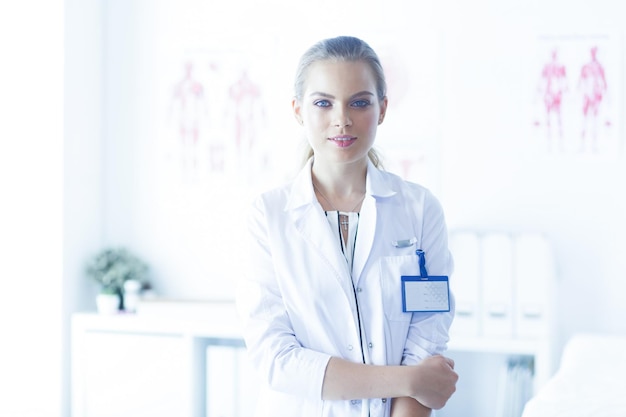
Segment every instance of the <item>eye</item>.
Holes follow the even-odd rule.
[[[368,100],[362,99],[357,100],[353,101],[351,105],[354,107],[361,108],[369,106],[372,103]]]
[[[327,100],[323,99],[324,100],[319,100],[314,102],[314,105],[320,107],[330,107],[331,103]]]

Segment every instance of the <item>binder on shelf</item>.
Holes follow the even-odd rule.
[[[481,257],[480,261],[482,274],[482,295],[483,301],[482,320],[483,336],[488,337],[513,337],[513,256],[512,239],[509,234],[501,233],[490,233],[483,236],[481,240]]]
[[[517,358],[509,358],[507,362],[503,364],[498,386],[498,396],[496,402],[496,415],[500,417],[520,417],[523,413],[525,403],[531,398],[532,394],[533,362],[532,358],[526,357],[519,357]]]
[[[515,336],[519,338],[532,339],[541,338],[550,334],[550,311],[554,302],[552,288],[555,273],[551,248],[546,238],[539,234],[528,234],[519,234],[514,241],[514,252],[515,268],[514,281],[515,299],[514,312]]]
[[[481,333],[480,324],[481,290],[480,267],[479,263],[480,257],[480,242],[477,233],[459,231],[450,234],[449,246],[454,262],[454,271],[450,284],[451,290],[455,298],[456,306],[455,318],[450,330],[451,336],[478,337]]]

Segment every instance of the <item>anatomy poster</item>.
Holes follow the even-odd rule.
[[[547,152],[561,154],[613,155],[623,153],[624,141],[620,117],[623,71],[620,52],[619,37],[608,35],[543,36],[538,39],[532,77],[532,122],[534,138]]]
[[[268,128],[265,115],[267,104],[264,88],[267,82],[256,68],[236,54],[223,54],[207,51],[199,51],[179,56],[172,64],[169,77],[162,86],[167,98],[162,137],[164,150],[172,167],[184,183],[202,182],[221,177],[238,178],[246,183],[268,170],[267,140],[262,140]]]

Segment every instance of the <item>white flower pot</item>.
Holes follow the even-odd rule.
[[[118,313],[119,309],[120,300],[118,294],[105,294],[101,293],[97,295],[96,300],[97,309],[100,314],[112,315]]]
[[[141,287],[141,283],[138,281],[133,279],[125,281],[124,286],[124,311],[131,313],[136,313],[139,301],[139,294]]]

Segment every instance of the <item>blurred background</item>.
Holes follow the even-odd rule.
[[[555,268],[554,329],[548,337],[557,350],[576,332],[626,333],[626,218],[625,153],[626,37],[623,27],[626,5],[619,0],[452,0],[436,1],[380,0],[296,2],[237,0],[222,2],[211,0],[42,0],[0,4],[0,144],[0,254],[4,298],[0,303],[0,416],[70,416],[71,395],[70,319],[74,313],[95,311],[96,284],[85,278],[84,264],[103,247],[126,246],[150,266],[149,280],[155,296],[179,300],[230,301],[244,250],[246,204],[259,192],[288,180],[300,167],[302,138],[291,112],[292,81],[298,58],[305,49],[321,38],[346,34],[362,37],[380,54],[389,82],[389,110],[377,140],[386,168],[430,188],[442,202],[450,230],[541,234],[551,243]],[[525,253],[517,262],[533,262],[532,253]]]

